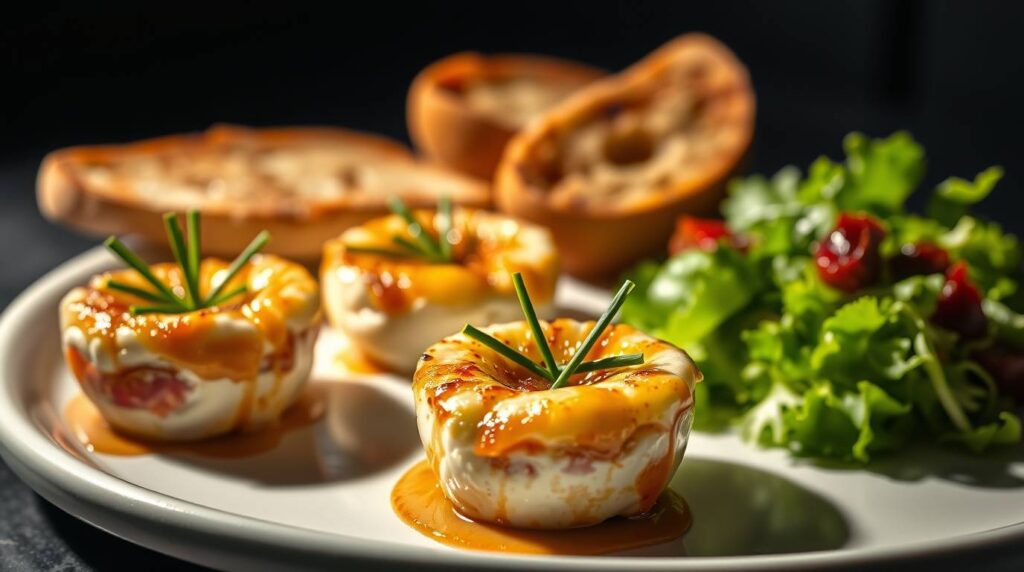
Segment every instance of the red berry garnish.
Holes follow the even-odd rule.
[[[1016,402],[1024,404],[1024,352],[1003,346],[994,346],[971,354],[978,362],[995,380],[1001,393],[1013,397]]]
[[[706,251],[714,251],[718,246],[720,240],[725,239],[736,248],[744,248],[745,242],[732,234],[723,221],[715,219],[709,219],[687,216],[683,216],[677,222],[675,231],[669,242],[669,253],[673,255],[683,251],[695,248]]]
[[[982,308],[982,296],[978,289],[970,279],[967,264],[960,260],[946,271],[946,280],[939,295],[937,307],[930,320],[935,324],[958,334],[965,339],[975,339],[983,337],[987,331],[987,319]]]
[[[836,226],[816,247],[815,260],[820,278],[831,287],[850,293],[874,283],[878,276],[881,263],[879,246],[886,232],[875,219],[867,215],[858,215],[841,213]]]
[[[948,253],[942,248],[930,242],[921,241],[917,242],[904,244],[898,254],[892,259],[890,265],[894,279],[901,279],[916,275],[923,275],[941,273],[946,271],[950,262]]]

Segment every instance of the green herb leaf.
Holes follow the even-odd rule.
[[[863,462],[878,452],[900,448],[906,435],[918,433],[978,449],[1020,441],[1020,425],[990,374],[971,359],[977,351],[1024,352],[1024,257],[1018,239],[996,225],[968,215],[969,208],[990,193],[1003,173],[998,167],[985,170],[972,181],[952,178],[940,185],[925,217],[904,212],[907,199],[922,179],[925,161],[922,148],[906,132],[875,140],[853,133],[844,141],[845,160],[816,159],[804,175],[790,166],[769,179],[757,175],[732,182],[722,209],[731,232],[741,233],[747,245],[742,253],[723,244],[713,252],[689,251],[661,263],[644,262],[628,275],[638,283],[639,294],[623,304],[622,320],[686,348],[706,376],[695,396],[704,418],[724,415],[740,420],[747,438],[766,445],[786,447],[798,455],[835,457]],[[966,262],[983,296],[982,306],[989,321],[989,336],[968,341],[928,322],[948,281],[942,272],[894,281],[890,261],[906,244],[928,241],[944,249],[953,263]],[[867,212],[880,219],[887,232],[881,248],[881,274],[872,288],[847,295],[822,286],[813,256],[817,244],[834,225],[838,212]]]
[[[939,184],[928,205],[928,215],[943,224],[949,226],[954,226],[968,211],[971,206],[979,202],[989,195],[1003,175],[1002,167],[992,166],[978,174],[972,182],[956,177],[951,177]]]

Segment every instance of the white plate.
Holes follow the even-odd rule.
[[[983,458],[946,450],[922,451],[860,468],[824,467],[788,458],[782,451],[759,451],[743,445],[734,435],[695,434],[673,486],[685,496],[694,513],[694,526],[682,541],[620,555],[600,557],[530,557],[456,551],[435,543],[405,526],[391,511],[388,494],[399,475],[422,456],[416,437],[408,381],[392,376],[339,375],[331,357],[341,338],[327,330],[318,349],[315,378],[333,380],[324,419],[317,425],[288,435],[274,451],[246,459],[219,460],[184,455],[120,457],[63,449],[53,436],[67,437],[60,411],[79,389],[64,367],[58,343],[57,302],[66,291],[115,262],[97,248],[51,272],[13,302],[0,321],[0,440],[5,461],[42,496],[80,518],[126,539],[181,558],[220,568],[336,569],[339,562],[444,567],[603,569],[720,569],[767,567],[815,567],[955,556],[1002,549],[1024,540],[1024,451],[1018,447]],[[561,307],[583,313],[604,307],[605,294],[567,279],[558,293]]]

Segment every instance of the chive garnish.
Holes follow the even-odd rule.
[[[450,240],[450,235],[453,223],[452,216],[452,205],[450,197],[447,194],[440,197],[438,204],[438,217],[440,220],[438,226],[438,232],[439,236],[438,241],[441,255],[444,260],[450,261],[452,257],[452,246]]]
[[[269,240],[269,232],[264,230],[259,233],[249,244],[235,259],[229,267],[226,273],[211,293],[207,296],[205,304],[209,304],[210,300],[216,300],[223,289],[230,281],[252,257],[264,247]]]
[[[517,272],[512,275],[513,284],[524,315],[531,329],[537,345],[546,364],[551,379],[555,379],[560,373],[558,364],[548,344],[535,310],[529,296],[521,273]]]
[[[627,354],[603,358],[587,362],[583,361],[603,332],[617,313],[625,299],[635,286],[632,281],[626,280],[614,298],[610,306],[597,322],[581,346],[565,366],[559,366],[549,346],[541,325],[520,273],[516,272],[512,277],[515,290],[525,317],[547,367],[546,369],[526,356],[485,332],[469,324],[464,327],[463,334],[489,347],[501,355],[525,368],[533,374],[552,383],[551,389],[556,389],[565,385],[573,374],[590,372],[643,364],[644,356],[640,353]]]
[[[645,361],[642,352],[608,357],[583,363],[578,367],[574,373],[583,373],[636,365],[641,365]]]
[[[390,241],[399,248],[393,249],[371,246],[345,245],[346,250],[353,253],[368,254],[399,258],[421,258],[433,263],[450,263],[454,259],[450,236],[452,228],[452,204],[449,197],[444,196],[439,199],[437,210],[436,237],[427,231],[404,202],[400,198],[392,196],[388,202],[389,209],[404,220],[411,240],[403,236],[393,236]]]
[[[551,374],[543,368],[524,355],[490,335],[467,323],[462,332],[472,338],[489,347],[501,355],[523,367],[535,375],[545,379],[551,380]]]
[[[152,302],[153,306],[131,306],[130,310],[134,315],[157,313],[185,313],[219,305],[234,297],[246,292],[247,288],[243,285],[224,292],[225,287],[255,254],[259,252],[269,240],[269,233],[262,231],[232,263],[216,286],[207,296],[203,297],[200,290],[200,266],[201,258],[199,213],[195,210],[189,210],[186,217],[186,239],[181,230],[176,214],[170,212],[163,216],[171,250],[182,272],[185,292],[183,296],[176,294],[170,287],[155,276],[148,264],[126,246],[115,236],[110,236],[104,244],[130,267],[138,272],[156,291],[149,290],[113,280],[107,282],[106,287]]]
[[[576,352],[552,384],[552,389],[556,389],[565,385],[573,374],[582,363],[585,357],[590,351],[608,325],[621,307],[629,293],[635,288],[635,283],[627,279],[620,288],[609,307],[599,319],[580,348]]]

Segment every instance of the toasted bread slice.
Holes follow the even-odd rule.
[[[603,71],[575,62],[556,58],[524,54],[483,55],[469,51],[446,57],[432,64],[419,73],[411,85],[407,105],[407,117],[409,132],[418,149],[441,164],[483,179],[491,179],[505,145],[514,134],[531,120],[581,87],[604,75]]]
[[[135,234],[151,242],[166,243],[161,217],[164,212],[198,208],[203,216],[203,242],[207,255],[231,256],[238,253],[262,228],[271,231],[272,239],[266,251],[304,261],[318,260],[324,241],[357,224],[386,213],[388,197],[397,195],[414,207],[433,206],[442,194],[463,205],[485,208],[491,202],[487,184],[416,161],[405,147],[388,139],[335,128],[279,128],[255,129],[231,126],[215,126],[200,134],[175,135],[126,144],[74,147],[51,152],[42,162],[37,183],[38,206],[47,218],[87,232]]]
[[[755,115],[755,97],[746,68],[727,47],[704,34],[689,34],[676,38],[621,73],[589,84],[526,126],[508,143],[494,180],[497,206],[510,214],[548,226],[553,231],[567,271],[579,277],[610,276],[643,257],[663,251],[679,214],[709,214],[715,211],[729,177],[735,172],[752,141]]]

